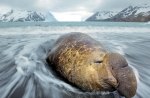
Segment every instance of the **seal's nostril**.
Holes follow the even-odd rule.
[[[102,63],[104,61],[94,61],[94,63]]]

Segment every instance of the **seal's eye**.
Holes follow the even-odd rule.
[[[94,61],[94,63],[102,63],[104,61],[96,60],[98,61]]]

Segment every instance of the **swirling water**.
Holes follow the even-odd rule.
[[[142,23],[93,23],[87,22],[89,23],[55,23],[55,25],[42,23],[42,24],[36,26],[32,25],[20,25],[11,24],[11,26],[7,26],[7,24],[0,24],[1,28],[0,29],[0,98],[118,98],[120,97],[117,92],[109,93],[110,92],[101,93],[97,92],[95,93],[83,92],[67,83],[59,78],[55,73],[48,65],[45,59],[46,59],[48,53],[52,47],[52,45],[59,36],[66,33],[73,32],[81,32],[86,33],[102,43],[109,51],[118,52],[125,56],[130,66],[134,68],[137,76],[139,77],[138,88],[137,92],[134,98],[148,98],[150,94],[150,63],[150,51],[149,53],[150,47],[150,25]]]

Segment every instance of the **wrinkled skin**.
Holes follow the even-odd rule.
[[[71,33],[60,37],[56,42],[53,47],[51,51],[49,52],[48,59],[49,63],[54,66],[57,72],[58,72],[65,78],[70,82],[83,90],[88,91],[111,91],[118,90],[119,93],[124,96],[128,98],[129,98],[135,95],[137,87],[136,79],[134,73],[124,58],[124,57],[116,53],[109,53],[100,43],[89,36],[85,34],[79,33]]]
[[[137,87],[137,83],[134,72],[133,71],[131,67],[129,67],[127,62],[124,57],[119,54],[115,53],[110,53],[105,56],[105,60],[106,64],[107,64],[111,67],[112,71],[113,74],[119,83],[118,87],[117,88],[118,92],[122,95],[123,95],[128,98],[130,98],[130,97],[135,95]]]

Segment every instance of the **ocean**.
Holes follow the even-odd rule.
[[[0,23],[0,98],[121,98],[117,92],[95,92],[97,93],[84,92],[60,79],[55,73],[48,65],[45,59],[46,59],[49,51],[52,47],[52,45],[58,37],[64,34],[71,32],[80,32],[85,33],[89,35],[95,39],[99,41],[110,51],[119,53],[123,55],[127,60],[129,64],[135,71],[136,75],[139,79],[138,80],[138,87],[137,92],[134,98],[148,98],[150,94],[150,23],[141,23],[109,22],[62,22],[46,23],[42,22],[32,23],[26,22],[28,23]]]

